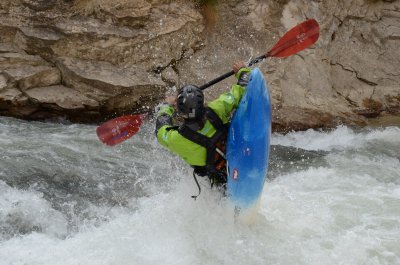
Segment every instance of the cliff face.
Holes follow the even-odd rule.
[[[188,83],[200,85],[228,71],[233,62],[262,54],[272,47],[286,31],[307,18],[315,18],[321,26],[321,37],[312,48],[285,59],[269,59],[259,65],[268,80],[273,100],[273,130],[281,131],[334,126],[341,123],[363,125],[389,115],[400,115],[400,1],[344,0],[323,1],[293,0],[268,1],[262,0],[196,1],[138,0],[75,0],[1,0],[0,7],[0,114],[29,119],[42,119],[56,117],[65,117],[74,121],[88,122],[102,120],[131,111],[146,112],[167,93],[171,93],[175,88]],[[210,99],[227,90],[234,79],[230,78],[208,89],[206,97]]]
[[[161,71],[178,62],[186,51],[196,49],[201,41],[200,35],[203,30],[202,17],[193,4],[169,3],[161,1],[82,1],[44,0],[40,1],[22,0],[2,0],[1,8],[0,27],[1,40],[0,45],[0,114],[30,119],[37,119],[62,116],[78,121],[93,121],[133,110],[142,112],[159,100],[168,84],[161,77]]]

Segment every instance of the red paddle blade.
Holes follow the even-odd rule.
[[[140,115],[129,115],[116,118],[108,121],[100,125],[96,130],[97,135],[100,140],[106,145],[113,146],[121,142],[122,142],[131,137],[138,132],[143,121],[146,115],[142,114]]]
[[[316,42],[319,36],[319,25],[315,19],[309,19],[289,30],[278,42],[266,55],[268,57],[286,57],[295,54],[300,51],[310,46]]]

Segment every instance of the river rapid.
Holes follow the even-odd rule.
[[[264,189],[257,218],[252,224],[236,223],[233,217],[234,210],[229,203],[218,191],[210,189],[205,180],[201,181],[203,191],[196,201],[190,197],[198,193],[189,167],[158,145],[154,136],[154,124],[148,121],[139,133],[125,142],[112,148],[102,145],[96,137],[95,126],[60,123],[30,122],[0,117],[0,264],[60,264],[111,265],[136,264],[141,265],[174,264],[286,264],[333,264],[400,264],[400,127],[390,127],[358,130],[342,126],[328,132],[311,130],[283,135],[273,134],[268,180]]]

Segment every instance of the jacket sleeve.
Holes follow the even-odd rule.
[[[235,75],[238,79],[237,84],[232,85],[230,92],[225,93],[220,95],[217,99],[208,103],[208,107],[212,108],[222,120],[224,124],[229,122],[230,117],[233,110],[237,108],[241,99],[245,92],[245,89],[249,80],[251,70],[247,68],[241,68]]]
[[[172,127],[175,127],[173,123],[173,117],[174,109],[172,106],[165,103],[162,103],[156,107],[155,114],[156,112],[156,129],[155,134],[156,132],[157,141],[163,146],[170,150],[170,151],[179,155],[186,161],[186,160],[191,157],[187,156],[183,156],[182,154],[186,148],[191,142],[179,134],[177,130],[171,130]]]
[[[173,126],[172,118],[174,111],[173,107],[172,106],[165,103],[162,103],[155,107],[156,119],[156,135],[162,126]]]
[[[187,139],[180,134],[176,129],[178,126],[173,125],[173,115],[174,111],[173,107],[167,104],[160,104],[156,109],[155,115],[156,119],[156,135],[158,143],[173,153],[178,155],[186,162],[191,165],[200,166],[204,166],[206,162],[206,149]]]

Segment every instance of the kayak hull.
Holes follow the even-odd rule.
[[[257,67],[252,71],[246,91],[235,113],[230,126],[228,135],[227,148],[228,173],[227,190],[230,199],[239,209],[244,210],[252,208],[258,205],[267,175],[271,132],[271,108],[270,97],[268,87],[261,71]]]

